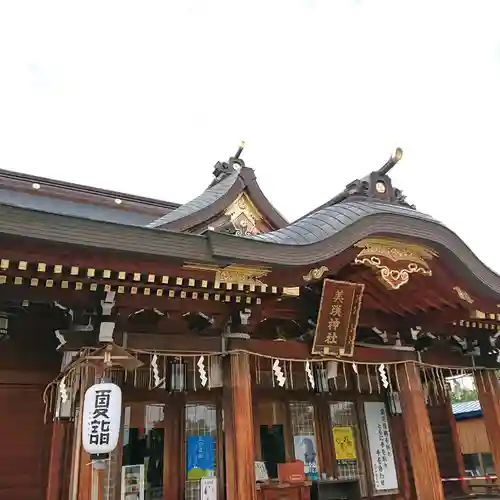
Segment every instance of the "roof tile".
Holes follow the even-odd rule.
[[[271,241],[294,245],[305,245],[322,241],[336,234],[346,227],[367,216],[383,213],[408,216],[420,219],[436,222],[432,217],[404,206],[376,201],[359,200],[353,199],[324,208],[279,230],[254,236],[253,238],[263,241]],[[322,230],[318,230],[318,221],[322,221],[319,226]]]

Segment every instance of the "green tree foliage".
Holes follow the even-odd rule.
[[[451,399],[453,403],[474,401],[478,399],[477,389],[472,389],[460,388],[453,391],[451,395]]]

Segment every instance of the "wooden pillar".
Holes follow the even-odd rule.
[[[233,410],[234,406],[232,385],[231,368],[231,359],[228,357],[223,360],[223,400],[222,404],[223,412],[224,453],[225,473],[226,485],[225,483],[226,500],[238,500],[236,480],[236,472],[235,468],[236,456],[234,441],[235,431],[234,433]]]
[[[185,453],[184,437],[185,431],[184,413],[185,403],[183,395],[176,395],[171,396],[165,408],[164,431],[164,472],[163,476],[164,490],[164,498],[168,498],[174,500],[182,500],[185,483],[185,470],[183,457]]]
[[[67,439],[69,422],[60,420],[55,420],[52,425],[52,432],[48,470],[48,476],[46,496],[46,500],[61,500],[63,493],[63,488],[65,484],[65,477],[69,469],[67,466]]]
[[[449,397],[445,404],[446,406],[447,416],[449,420],[453,443],[454,451],[457,463],[459,477],[464,478],[465,476],[465,469],[463,455],[461,450],[461,446],[456,422],[455,417],[453,414],[452,405],[451,399]],[[460,481],[460,486],[462,493],[469,494],[469,489],[467,481]]]
[[[398,378],[400,385],[400,398],[404,425],[411,461],[416,492],[417,500],[444,500],[444,493],[439,470],[439,466],[429,417],[427,410],[418,367],[412,363],[398,367]]]
[[[245,353],[230,354],[229,366],[225,366],[229,373],[226,379],[229,383],[228,391],[231,402],[230,410],[229,416],[225,410],[225,446],[226,458],[227,500],[256,500],[256,491],[254,461],[254,429],[252,399],[252,388],[249,356]]]
[[[411,490],[407,459],[406,460],[405,443],[403,438],[404,434],[404,423],[401,415],[395,415],[391,417],[391,430],[393,438],[393,444],[396,461],[397,472],[399,484],[399,488],[402,496],[405,500],[409,500],[411,496]]]
[[[484,421],[489,442],[494,465],[496,472],[500,471],[500,385],[495,373],[491,370],[481,370],[475,372],[475,380],[480,404],[482,409]]]

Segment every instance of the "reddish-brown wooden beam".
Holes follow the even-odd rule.
[[[439,265],[434,265],[432,268],[432,276],[425,276],[416,274],[411,276],[409,283],[408,283],[416,293],[426,297],[430,307],[439,308],[443,306],[456,307],[460,301],[458,299],[456,294],[448,284],[446,278],[442,276]]]
[[[205,353],[220,352],[222,348],[222,341],[220,337],[208,337],[193,334],[185,335],[138,333],[127,333],[127,348],[152,351]],[[228,346],[228,350],[242,350],[258,355],[269,356],[275,358],[312,359],[310,344],[294,341],[278,341],[258,339],[231,339]],[[353,358],[341,358],[348,362],[352,361],[362,363],[388,363],[418,360],[416,351],[374,347],[356,346]],[[467,369],[474,366],[470,357],[466,357],[452,351],[434,351],[430,350],[421,354],[422,362],[437,366],[462,368]],[[63,349],[67,350],[78,350],[83,347],[90,347],[84,340],[83,334],[80,338],[70,337]],[[122,342],[122,334],[117,331],[116,343]]]
[[[231,339],[229,347],[232,350],[244,350],[256,354],[266,355],[275,358],[312,359],[310,344],[293,341],[277,341],[254,339],[247,340],[241,339]],[[362,363],[385,363],[411,361],[417,361],[417,353],[413,351],[384,348],[356,346],[353,358],[339,358],[340,360],[351,361]],[[423,352],[421,355],[422,362],[437,366],[463,368],[473,368],[472,360],[457,353],[451,351],[447,352],[431,352]],[[327,360],[332,358],[323,358]]]
[[[235,431],[233,415],[234,402],[233,395],[231,373],[230,358],[227,357],[222,360],[223,372],[222,405],[222,409],[224,417],[224,450],[225,480],[226,478],[225,491],[227,500],[239,500],[238,497],[236,477],[236,460],[237,458],[235,450]]]
[[[164,485],[163,498],[169,498],[173,500],[180,500],[184,497],[185,469],[182,465],[183,461],[185,442],[184,438],[185,434],[185,400],[182,395],[174,395],[165,407],[164,428],[165,437],[164,458]]]
[[[362,275],[367,284],[368,290],[371,295],[378,297],[380,302],[387,308],[397,314],[402,314],[406,315],[419,314],[421,311],[419,304],[420,300],[415,301],[410,292],[407,283],[397,290],[390,290],[379,280],[377,275],[378,271],[364,266]]]
[[[46,495],[46,500],[61,500],[64,496],[63,487],[66,483],[65,478],[65,474],[68,470],[67,464],[64,460],[68,456],[66,448],[69,443],[68,437],[71,431],[72,427],[69,421],[63,421],[59,420],[52,423],[52,432],[50,450],[50,454],[48,466],[48,477]]]
[[[63,336],[67,342],[60,348],[61,352],[72,351],[78,351],[85,347],[99,347],[98,338],[98,331],[88,332],[64,332]],[[118,338],[116,335],[115,338],[118,342]]]
[[[19,286],[11,285],[0,285],[0,301],[13,302],[26,300],[34,302],[49,302],[57,301],[71,308],[84,307],[89,307],[93,305],[99,305],[103,294],[99,292],[93,292],[82,290],[77,291],[69,289]],[[162,311],[196,311],[208,314],[222,313],[230,310],[233,304],[215,300],[169,298],[169,296],[116,294],[115,299],[118,308],[123,307],[133,311],[145,308],[156,308]]]
[[[98,269],[108,269],[129,272],[141,272],[161,275],[187,277],[193,277],[193,272],[200,276],[214,276],[208,272],[182,268],[184,262],[171,259],[149,259],[137,253],[130,254],[111,252],[94,248],[77,247],[58,244],[40,244],[35,246],[32,241],[19,240],[15,242],[2,238],[2,258],[13,261],[24,260],[31,262],[42,262],[48,265],[72,265],[82,267]]]
[[[397,436],[397,440],[393,438],[393,442],[399,488],[402,498],[401,500],[410,500],[411,495],[410,490],[411,492],[409,473],[409,469],[410,465],[406,459],[404,426],[402,416],[403,415],[395,415],[390,417],[390,423],[393,436]]]
[[[474,373],[476,386],[478,393],[479,400],[482,410],[484,423],[485,425],[495,470],[500,472],[500,382],[494,372],[479,370]]]
[[[402,327],[412,327],[421,326],[423,329],[436,328],[435,333],[440,333],[440,328],[450,326],[453,321],[458,321],[464,319],[470,319],[471,311],[465,308],[447,308],[449,309],[429,311],[412,317],[409,317],[401,322]]]
[[[238,339],[231,339],[230,344],[230,350],[245,350],[252,353],[264,355],[276,358],[308,359],[312,358],[310,345],[305,343],[290,341],[285,342],[281,341],[259,340],[255,339],[248,340]],[[383,363],[410,360],[415,360],[415,353],[411,351],[398,351],[390,349],[374,349],[363,347],[356,347],[354,357],[352,358],[343,358],[348,361]]]
[[[225,449],[230,452],[234,452],[234,456],[229,462],[233,467],[233,471],[226,467],[226,477],[233,475],[235,479],[236,492],[230,492],[234,497],[228,496],[228,500],[256,500],[256,494],[254,462],[254,427],[252,393],[252,385],[249,355],[244,353],[231,354],[229,359],[231,400],[233,404],[231,414],[227,417],[232,419],[232,424],[234,445]]]
[[[374,271],[365,266],[358,265],[354,266],[348,266],[343,269],[339,278],[346,281],[350,281],[365,284],[365,288],[363,294],[363,301],[372,304],[373,308],[378,310],[385,311],[389,314],[404,316],[408,311],[396,304],[393,297],[387,296],[388,292],[384,287],[377,279],[374,275]]]
[[[118,332],[115,337],[116,342],[126,344],[126,348],[131,349],[154,351],[164,351],[190,353],[203,353],[220,352],[222,347],[222,341],[220,337],[206,337],[192,334],[186,335],[159,334],[141,333],[126,333],[126,343],[123,334]],[[98,347],[97,339],[89,344],[88,338],[82,335],[79,337],[70,336],[63,348],[66,351],[78,350],[84,347]]]
[[[401,385],[399,394],[401,402],[404,427],[410,455],[417,498],[424,500],[444,500],[444,493],[439,470],[439,466],[429,416],[427,410],[418,367],[413,364],[398,367],[398,376]]]
[[[183,268],[185,264],[182,260],[151,258],[135,253],[118,253],[95,248],[76,247],[68,245],[40,243],[35,246],[32,241],[2,237],[2,253],[1,257],[12,261],[25,260],[32,262],[41,262],[51,265],[61,264],[68,266],[75,265],[81,267],[122,271],[129,273],[139,272],[176,277],[191,277],[199,279],[213,280],[215,276],[214,271],[210,270]],[[315,266],[290,267],[285,265],[280,267],[275,266],[269,269],[269,274],[262,279],[264,283],[280,286],[299,286],[308,285],[302,278]],[[325,276],[335,274],[344,266],[353,260],[359,250],[351,248],[346,250],[341,254],[330,259],[324,263],[329,269]],[[317,267],[323,265],[319,262]]]
[[[354,281],[363,282],[367,285],[365,292],[369,302],[373,302],[377,309],[386,309],[391,311],[396,314],[403,314],[407,315],[412,314],[419,315],[426,311],[431,307],[440,307],[444,306],[455,307],[459,307],[461,302],[452,287],[446,288],[442,286],[438,278],[440,273],[431,277],[416,275],[412,275],[408,283],[404,285],[398,290],[387,290],[381,282],[377,279],[375,271],[365,267],[358,270],[353,266],[350,271],[347,267],[343,271],[343,278]],[[440,294],[435,290],[440,290]]]
[[[274,266],[268,276],[264,281],[277,285],[288,286],[306,286],[311,283],[321,281],[325,278],[331,278],[336,279],[337,274],[346,266],[353,261],[359,250],[351,247],[346,249],[344,252],[323,262],[320,262],[314,265],[292,267],[284,265],[283,267]],[[328,271],[325,272],[320,280],[315,280],[311,282],[307,282],[303,279],[312,269],[321,267],[322,266],[328,267]]]
[[[382,330],[386,330],[393,333],[407,330],[411,327],[421,326],[425,330],[438,334],[446,333],[451,335],[453,331],[452,321],[470,320],[470,311],[464,308],[450,309],[431,311],[417,315],[407,315],[403,317],[380,312],[381,311],[370,309],[362,309],[360,313],[359,326],[376,327]]]
[[[72,308],[85,307],[89,307],[94,304],[99,303],[100,295],[95,292],[79,291],[64,289],[19,286],[11,285],[0,285],[0,302],[21,302],[25,300],[32,302],[41,302],[50,303],[56,301],[60,302],[66,306]]]
[[[127,333],[127,347],[131,349],[162,350],[168,350],[182,352],[205,353],[216,352],[220,352],[222,342],[220,337],[207,337],[195,335],[171,335],[149,334]]]
[[[411,274],[408,282],[396,291],[390,291],[390,293],[398,293],[400,296],[400,301],[408,306],[413,312],[413,314],[417,315],[425,313],[430,308],[439,308],[441,301],[436,299],[435,295],[432,292],[432,287],[430,286],[432,278],[431,276],[424,276],[417,274]]]
[[[243,307],[246,305],[243,298],[252,298],[255,305],[256,299],[274,301],[281,296],[277,294],[263,293],[259,290],[253,292],[238,290],[236,286],[229,289],[225,287],[215,288],[208,282],[207,287],[195,286],[189,286],[185,279],[182,285],[178,285],[170,278],[168,284],[154,283],[137,282],[130,279],[121,280],[115,279],[93,278],[85,276],[55,275],[43,273],[32,273],[28,270],[24,271],[9,270],[2,273],[8,278],[8,283],[2,284],[2,288],[31,289],[52,290],[55,294],[59,289],[63,292],[70,291],[77,291],[81,293],[92,293],[96,295],[104,295],[104,286],[109,286],[111,290],[115,291],[123,287],[122,293],[116,295],[126,297],[163,298],[214,302],[214,294],[220,295],[220,302],[225,302],[226,297],[231,297],[231,302],[236,302],[236,297],[240,297],[239,305]],[[23,284],[18,285],[14,284],[14,277],[23,277]],[[99,291],[90,291],[90,284],[99,285]],[[51,288],[45,285],[47,279],[54,280]],[[31,278],[36,278],[38,282],[35,287],[31,285]],[[184,299],[179,299],[180,292],[185,292],[186,296]],[[173,291],[177,297],[170,297],[169,292]],[[209,294],[208,301],[203,298],[205,293]],[[196,300],[192,298],[195,293],[199,296]],[[161,296],[156,294],[159,289]],[[60,286],[65,281],[65,287]],[[131,293],[134,288],[136,293]],[[144,293],[149,289],[149,294]],[[79,291],[76,286],[80,287]]]
[[[448,421],[450,426],[452,436],[453,446],[459,474],[460,477],[465,477],[465,468],[463,455],[461,449],[461,445],[458,432],[457,422],[453,413],[452,404],[451,399],[448,399],[445,403]],[[464,480],[460,482],[460,487],[465,496],[470,492],[467,484]]]
[[[21,370],[8,370],[0,369],[0,384],[7,384],[24,385],[44,387],[53,380],[54,376],[58,374],[48,371],[32,371],[23,369]],[[1,343],[0,348],[1,350]]]

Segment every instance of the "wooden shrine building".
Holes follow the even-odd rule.
[[[448,393],[447,377],[469,372],[475,376],[495,469],[500,472],[500,388],[494,370],[499,368],[500,278],[481,262],[454,232],[408,203],[387,174],[401,156],[400,150],[381,168],[352,183],[331,200],[293,223],[288,223],[261,192],[253,170],[244,164],[240,149],[233,158],[216,164],[210,185],[196,200],[180,205],[0,170],[0,423],[3,435],[0,450],[0,500],[182,499],[252,500],[256,499],[365,498],[439,500],[467,494],[464,468]],[[123,409],[121,441],[102,471],[94,471],[81,445],[81,410],[85,388],[103,376],[122,387]]]

